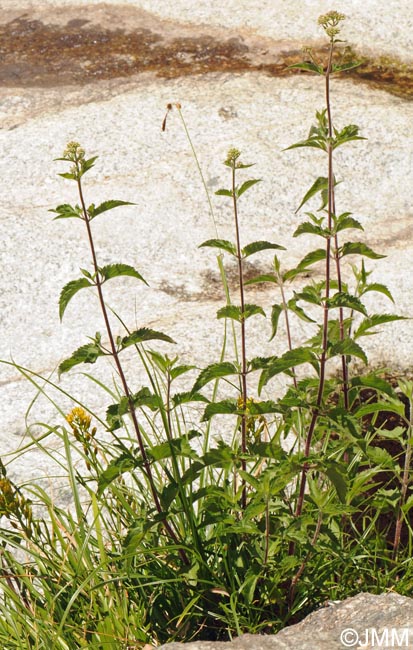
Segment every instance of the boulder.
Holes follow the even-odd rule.
[[[379,648],[385,649],[401,647],[413,650],[413,599],[392,592],[378,595],[362,593],[338,603],[332,603],[312,613],[299,623],[285,628],[275,635],[256,635],[246,634],[229,642],[215,642],[203,641],[187,643],[172,643],[161,646],[161,650],[345,650],[345,648],[353,648],[357,650]]]

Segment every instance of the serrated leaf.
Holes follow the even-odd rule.
[[[226,251],[231,254],[235,256],[237,255],[237,250],[235,245],[231,242],[227,240],[217,239],[211,239],[202,243],[199,247],[211,247],[221,249]]]
[[[134,345],[150,340],[159,340],[171,343],[175,343],[171,337],[160,332],[151,329],[145,328],[141,328],[137,330],[126,336],[121,339],[120,348],[122,350],[132,345]]]
[[[263,274],[261,275],[260,275],[245,281],[243,285],[247,285],[266,282],[278,283],[278,281],[275,275],[271,274]]]
[[[325,249],[317,249],[312,251],[305,256],[299,263],[295,269],[300,272],[307,269],[311,265],[318,262],[326,259],[326,253]]]
[[[342,257],[346,255],[353,254],[357,254],[362,255],[371,259],[380,259],[386,257],[385,255],[377,254],[369,247],[365,244],[361,242],[346,242],[340,249],[340,256]]]
[[[373,463],[382,467],[394,468],[395,461],[391,454],[382,448],[375,447],[369,446],[366,451],[368,456]]]
[[[347,482],[345,476],[337,465],[332,464],[324,470],[326,474],[335,488],[341,503],[345,503],[347,494]]]
[[[76,180],[76,175],[72,173],[68,172],[64,172],[66,173],[58,173],[59,176],[66,179],[72,180]]]
[[[278,328],[278,324],[280,315],[282,313],[283,309],[282,305],[278,304],[274,304],[272,307],[271,314],[271,321],[272,329],[271,336],[269,340],[271,341],[275,336],[277,332]]]
[[[293,237],[297,237],[303,234],[312,234],[317,235],[325,238],[328,234],[326,230],[319,226],[313,223],[309,222],[305,222],[300,224],[293,234]]]
[[[189,444],[190,440],[201,435],[197,430],[191,430],[186,434],[159,444],[149,447],[147,451],[148,456],[155,461],[163,460],[175,456],[181,456],[196,459],[198,458],[198,454],[193,450]]]
[[[238,188],[236,188],[236,195],[238,198],[246,191],[251,187],[261,181],[261,179],[251,179],[246,181]]]
[[[342,307],[351,309],[351,310],[359,312],[366,316],[367,316],[367,312],[365,307],[357,297],[344,292],[338,292],[326,301],[327,305],[330,309]]]
[[[334,356],[339,355],[351,356],[359,358],[367,365],[368,361],[367,357],[364,351],[354,340],[348,338],[333,345],[329,350],[329,356],[330,358]]]
[[[194,393],[198,392],[201,388],[211,381],[218,378],[223,377],[230,375],[238,374],[239,372],[238,368],[234,364],[230,362],[223,362],[210,365],[201,371],[193,387],[191,392]]]
[[[170,375],[172,380],[176,379],[179,376],[186,373],[195,368],[197,367],[193,365],[182,364],[182,365],[177,366],[173,367],[170,371]]]
[[[393,314],[374,314],[364,319],[360,324],[354,334],[354,338],[356,338],[370,334],[369,330],[379,325],[399,320],[405,320],[407,317],[400,316]]]
[[[369,284],[364,286],[362,292],[362,294],[372,291],[381,293],[385,295],[394,303],[394,300],[392,295],[389,289],[384,285],[380,283],[371,283]]]
[[[95,363],[98,357],[106,355],[95,342],[93,342],[80,347],[73,353],[71,357],[62,362],[59,366],[58,371],[58,376],[68,371],[76,365],[83,363]]]
[[[306,203],[314,196],[318,193],[328,190],[328,177],[318,177],[311,187],[305,195],[302,200],[295,212],[296,214],[300,210],[302,206]],[[326,203],[325,199],[323,199],[321,208],[325,207]],[[340,183],[334,179],[334,188]]]
[[[276,375],[296,367],[304,363],[311,363],[316,361],[316,356],[310,348],[301,347],[291,350],[289,350],[280,357],[269,363],[268,367],[263,370],[259,382],[259,393],[261,393],[262,388],[267,384],[270,379]]]
[[[224,318],[228,318],[236,321],[241,323],[241,307],[234,305],[228,305],[221,308],[217,311],[217,318],[219,319]]]
[[[228,305],[222,308],[217,311],[217,318],[229,318],[239,322],[243,319],[245,320],[251,316],[259,314],[265,316],[264,310],[260,307],[256,305],[250,304],[244,304],[244,312],[241,312],[241,307],[233,305]]]
[[[287,69],[301,69],[307,71],[315,72],[315,73],[320,75],[324,75],[324,71],[323,66],[319,65],[314,64],[316,63],[310,62],[303,62],[299,63],[290,65]]]
[[[139,460],[134,458],[130,453],[123,453],[117,458],[111,461],[105,470],[99,474],[98,480],[97,495],[98,497],[102,495],[104,491],[110,484],[114,480],[123,474],[132,470],[139,466]]]
[[[207,403],[210,401],[204,396],[198,392],[195,393],[191,391],[177,393],[172,396],[172,402],[175,407],[186,403],[195,402],[202,402]]]
[[[223,414],[232,414],[236,413],[238,409],[238,405],[236,400],[232,399],[228,399],[221,401],[208,404],[203,414],[201,421],[205,422],[210,420],[214,415]]]
[[[92,286],[94,284],[85,277],[72,281],[65,285],[62,290],[60,295],[59,302],[59,315],[61,321],[65,311],[68,304],[73,296],[79,291],[83,288]]]
[[[340,64],[333,64],[332,67],[332,71],[333,73],[351,70],[363,64],[363,61],[353,61],[349,62]]]
[[[345,216],[344,218],[340,218],[344,215],[342,215],[338,218],[335,230],[337,233],[345,229],[354,229],[365,230],[359,221],[350,216]]]
[[[394,390],[392,386],[385,380],[381,378],[374,374],[371,374],[352,378],[351,383],[352,386],[359,386],[371,388],[388,395],[391,397],[395,397],[396,395]]]
[[[113,209],[120,206],[129,205],[135,205],[135,203],[130,202],[126,201],[116,200],[108,200],[103,202],[98,206],[96,207],[92,204],[88,209],[88,213],[91,220],[100,214]]]
[[[381,401],[365,404],[357,408],[354,414],[355,418],[359,418],[376,413],[390,412],[395,414],[403,418],[405,417],[405,405],[398,400],[393,402],[387,401]]]
[[[245,259],[246,258],[255,253],[264,250],[272,249],[285,250],[285,247],[283,246],[266,241],[263,241],[259,241],[253,242],[245,246],[242,250],[242,253]]]
[[[130,412],[130,405],[128,400],[126,397],[122,397],[119,402],[111,405],[107,408],[106,415],[106,420],[111,431],[113,431],[123,426],[123,416]],[[151,393],[148,387],[143,387],[141,390],[131,396],[134,408],[138,408],[144,406],[148,407],[150,410],[155,411],[161,407],[162,403],[158,395]]]
[[[306,322],[316,322],[316,321],[307,315],[305,311],[301,307],[297,305],[295,299],[291,299],[288,303],[288,309],[291,311],[302,320]]]
[[[82,174],[86,173],[87,171],[93,167],[95,162],[98,158],[98,156],[94,156],[86,160],[83,160],[81,164],[81,170]]]
[[[51,209],[47,211],[57,214],[58,216],[55,217],[54,220],[65,218],[76,218],[83,219],[83,216],[81,207],[77,205],[73,207],[69,204],[63,204],[56,207],[56,209]]]
[[[233,195],[232,191],[230,190],[224,189],[220,189],[215,192],[215,195],[221,196],[225,196],[232,197]]]
[[[134,277],[142,281],[147,285],[148,284],[139,272],[132,266],[120,263],[113,264],[107,265],[99,268],[99,272],[102,278],[102,283],[110,279],[121,276],[127,276]]]

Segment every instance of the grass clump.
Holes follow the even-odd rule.
[[[387,286],[371,281],[363,259],[382,257],[361,241],[342,241],[347,230],[363,230],[359,220],[337,207],[334,153],[338,147],[363,139],[356,124],[336,128],[332,115],[329,77],[358,64],[335,58],[342,14],[330,12],[318,20],[330,41],[326,63],[311,59],[295,66],[325,79],[325,106],[318,110],[307,138],[289,147],[319,148],[325,155],[325,169],[306,192],[298,210],[314,197],[320,197],[320,210],[306,213],[294,236],[314,236],[321,242],[292,269],[281,269],[282,244],[261,240],[242,245],[241,213],[242,198],[260,179],[245,177],[250,166],[235,148],[230,149],[224,163],[229,173],[229,186],[216,193],[228,202],[234,226],[234,241],[213,238],[200,245],[215,249],[227,299],[216,315],[232,328],[232,348],[226,338],[220,358],[200,370],[155,346],[174,343],[167,334],[144,326],[130,332],[119,318],[122,334],[114,334],[113,318],[105,302],[104,283],[124,275],[146,282],[137,269],[123,262],[100,266],[94,243],[95,218],[128,203],[118,200],[86,205],[84,177],[96,164],[75,141],[68,144],[61,160],[70,168],[59,175],[77,185],[79,204],[61,204],[53,211],[56,219],[80,219],[84,224],[92,265],[62,289],[59,305],[61,319],[68,304],[82,288],[92,288],[98,296],[104,328],[59,365],[59,374],[106,356],[116,370],[115,388],[106,389],[114,397],[102,421],[79,401],[68,414],[60,410],[61,426],[46,429],[38,445],[63,468],[74,502],[68,510],[54,503],[39,483],[13,484],[3,463],[0,468],[1,562],[0,640],[4,648],[106,649],[136,648],[177,639],[227,639],[246,632],[270,633],[296,621],[328,599],[341,599],[361,591],[380,592],[391,587],[408,594],[412,585],[411,464],[413,382],[405,380],[395,385],[376,373],[357,374],[352,369],[354,359],[368,363],[359,339],[400,316],[369,313],[362,300],[368,291],[392,296]],[[245,284],[271,283],[278,294],[270,314],[270,340],[277,336],[282,318],[286,335],[285,353],[278,356],[248,358],[248,342],[254,318],[267,316],[261,306],[246,302]],[[245,280],[245,259],[264,250],[275,251],[272,267],[264,274]],[[126,348],[132,348],[147,377],[146,385],[135,386],[127,379],[122,360]],[[312,323],[312,338],[295,347],[292,330],[296,317]],[[225,278],[225,256],[236,262],[239,290],[234,302]],[[262,392],[281,373],[287,377],[287,392],[263,400]],[[46,447],[49,434],[60,437],[63,457]],[[312,266],[324,265],[323,280],[306,283]],[[233,434],[224,439],[214,434],[217,421]],[[294,441],[289,450],[281,443],[288,434]],[[388,450],[387,441],[397,442],[397,453]],[[175,105],[188,135],[180,105]],[[194,405],[201,415],[193,424]],[[339,373],[330,372],[338,359]]]

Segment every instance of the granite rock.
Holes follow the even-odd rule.
[[[398,647],[413,649],[413,599],[392,592],[378,595],[363,593],[338,603],[333,603],[312,613],[299,623],[285,628],[276,635],[254,635],[246,634],[229,642],[210,642],[172,643],[161,646],[161,650],[343,650],[350,647],[356,650],[377,648],[388,649]]]

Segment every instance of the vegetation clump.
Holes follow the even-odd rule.
[[[393,314],[369,313],[363,301],[368,292],[378,292],[393,300],[389,288],[372,280],[363,260],[383,257],[361,241],[345,239],[347,231],[363,231],[362,224],[347,210],[337,206],[334,154],[339,147],[364,140],[355,124],[336,127],[332,114],[329,78],[359,64],[336,57],[343,14],[331,11],[318,19],[330,42],[326,61],[320,61],[308,50],[310,60],[293,66],[324,79],[326,104],[317,111],[308,136],[288,148],[317,148],[325,154],[325,168],[305,193],[297,211],[317,197],[319,210],[307,212],[293,236],[315,237],[320,243],[293,268],[282,269],[282,244],[262,240],[242,244],[242,196],[261,180],[245,177],[250,166],[235,147],[229,150],[225,163],[229,185],[215,193],[228,203],[234,230],[234,242],[217,237],[200,243],[202,247],[216,249],[226,300],[216,316],[232,328],[232,346],[225,335],[220,358],[199,369],[164,351],[173,341],[168,334],[143,326],[131,332],[119,317],[120,334],[114,333],[114,318],[105,301],[105,284],[124,275],[146,283],[139,270],[126,263],[100,264],[94,242],[95,220],[108,211],[129,204],[118,199],[87,205],[84,177],[96,163],[77,142],[70,142],[59,160],[70,167],[59,175],[77,185],[79,204],[61,204],[52,211],[57,219],[81,219],[89,245],[91,266],[65,285],[59,299],[60,318],[80,290],[87,288],[97,293],[104,327],[59,365],[59,375],[105,356],[116,372],[115,387],[101,386],[113,397],[104,421],[76,398],[69,414],[59,410],[61,425],[48,428],[35,444],[64,468],[74,502],[68,510],[54,503],[39,483],[15,486],[0,465],[1,564],[0,641],[4,648],[53,648],[57,650],[139,648],[172,640],[213,639],[224,640],[243,633],[273,633],[329,600],[343,599],[360,591],[380,592],[389,588],[410,594],[412,582],[411,464],[413,432],[413,382],[406,379],[395,383],[375,372],[356,373],[353,361],[368,362],[359,340],[374,333],[377,326],[402,318]],[[285,334],[285,351],[280,355],[250,358],[248,344],[256,317],[267,318],[262,306],[246,302],[246,285],[269,283],[276,293],[269,320],[270,340]],[[267,273],[245,279],[245,260],[266,250],[275,254]],[[132,349],[148,380],[137,387],[124,373],[123,352]],[[296,346],[293,341],[294,322],[298,317],[313,327],[312,337]],[[238,291],[232,296],[225,275],[225,256],[236,262]],[[167,105],[167,113],[176,108],[189,139],[202,180],[207,190],[179,103]],[[46,447],[51,433],[60,437],[65,457]],[[270,384],[280,374],[288,382],[285,394],[276,394]],[[321,281],[307,280],[315,264],[325,269]],[[287,435],[294,441],[289,449],[283,443]],[[194,406],[201,415],[194,426]],[[224,439],[215,433],[223,429],[229,434]],[[207,194],[212,217],[213,203]]]

